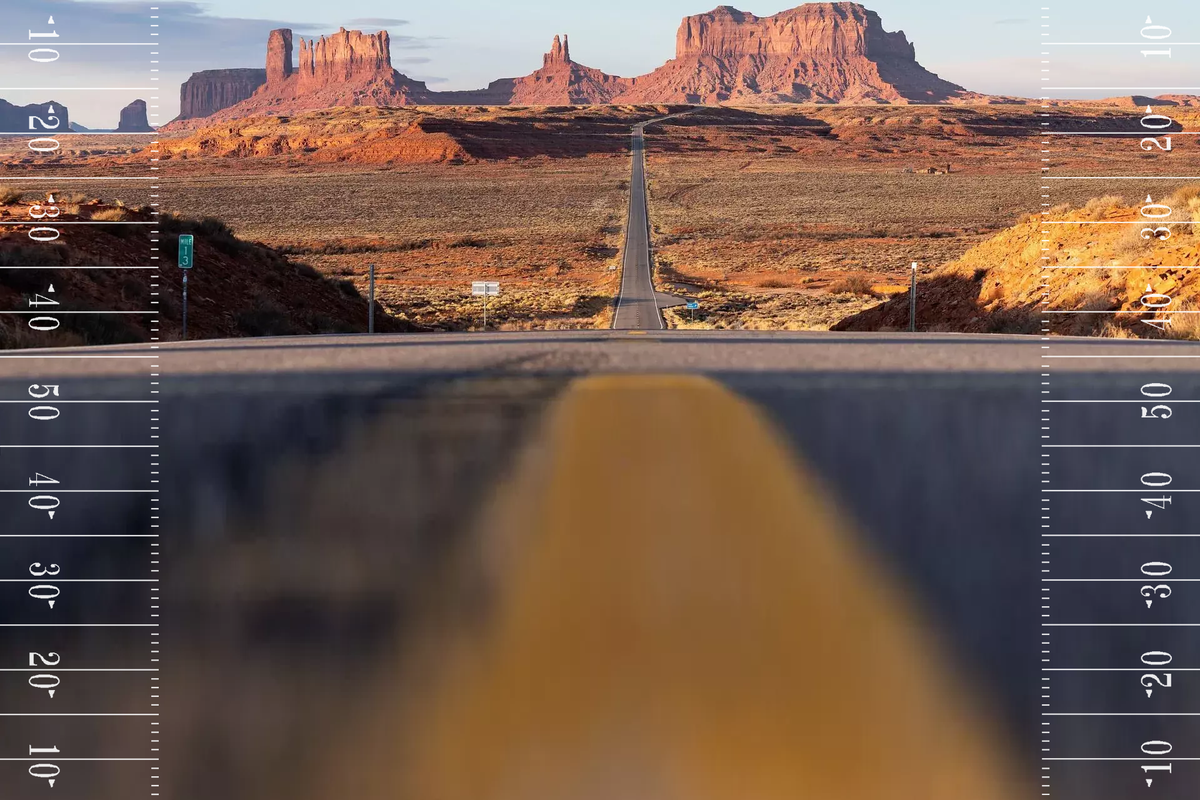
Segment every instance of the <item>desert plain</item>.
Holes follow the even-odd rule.
[[[1043,147],[1034,108],[1020,105],[897,106],[811,105],[691,108],[676,106],[338,108],[282,117],[261,117],[160,134],[166,209],[186,217],[221,219],[239,238],[260,243],[366,294],[369,264],[377,265],[377,299],[389,313],[426,330],[473,330],[482,324],[482,304],[469,294],[472,280],[500,280],[502,295],[489,302],[489,325],[511,330],[607,327],[617,289],[630,179],[630,130],[637,122],[668,117],[646,129],[648,197],[657,288],[700,301],[700,311],[666,310],[670,326],[745,329],[826,329],[907,289],[912,262],[925,280],[985,241],[1048,206],[1076,209],[1099,197],[1133,203],[1144,187],[1121,181],[1062,180],[1063,175],[1152,174],[1165,162],[1125,137],[1062,136]],[[67,175],[97,170],[116,175],[144,164],[145,140],[73,137]],[[1060,131],[1122,130],[1137,110],[1090,105],[1056,107],[1052,119]],[[1051,192],[1040,191],[1032,166],[1043,149],[1052,149],[1057,179]],[[35,174],[44,166],[5,145],[5,175]],[[140,206],[144,190],[117,182],[104,201]],[[44,191],[44,185],[7,181],[11,190]],[[1196,159],[1177,151],[1171,169]],[[1182,126],[1194,112],[1188,108],[1173,112]],[[1180,187],[1164,181],[1153,187],[1165,195]]]
[[[615,107],[348,109],[265,123],[272,132],[238,124],[225,138],[194,134],[164,148],[189,164],[171,183],[169,205],[188,216],[222,218],[238,235],[269,245],[366,290],[367,266],[377,264],[380,299],[393,314],[434,329],[469,330],[481,324],[480,304],[468,294],[471,280],[500,280],[503,292],[488,310],[495,324],[506,329],[607,327],[611,319],[628,198],[630,128],[636,122],[686,111],[647,130],[647,175],[657,288],[700,300],[699,314],[667,310],[669,325],[753,329],[824,329],[907,288],[912,262],[923,280],[1029,214],[1039,213],[1046,193],[1051,206],[1080,207],[1096,196],[1135,201],[1138,188],[1122,181],[1057,180],[1051,192],[1040,192],[1032,166],[1040,154],[1039,119],[1028,106],[779,106],[746,108]],[[1066,136],[1053,140],[1056,175],[1139,174],[1163,168],[1132,139]],[[1064,130],[1121,130],[1134,109],[1081,106],[1055,108],[1055,122]],[[336,124],[351,126],[342,155],[318,138],[321,147],[246,157],[248,142],[309,137]],[[373,153],[360,144],[373,124],[418,131],[435,145]],[[1179,185],[1160,182],[1154,188],[1168,194]],[[1176,152],[1172,168],[1191,157]]]

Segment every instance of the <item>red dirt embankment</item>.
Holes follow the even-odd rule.
[[[195,235],[196,267],[191,271],[189,285],[189,338],[229,338],[251,336],[365,332],[368,318],[367,304],[350,282],[328,280],[306,265],[293,262],[271,248],[238,239],[219,220],[190,220],[163,214],[157,226],[120,224],[62,226],[61,240],[51,243],[31,242],[23,228],[5,225],[0,233],[0,264],[7,267],[150,266],[150,230],[162,231],[160,270],[86,269],[0,269],[0,307],[13,309],[34,308],[52,317],[55,310],[145,312],[157,309],[162,341],[178,339],[181,323],[181,272],[174,261],[179,233]],[[62,326],[50,333],[29,329],[26,317],[0,319],[0,348],[149,342],[154,316],[148,313],[58,315]],[[133,209],[60,194],[61,221],[97,220],[126,223],[152,222],[150,208]],[[30,204],[39,201],[31,194],[0,206],[0,219],[29,219]],[[414,325],[376,310],[376,329],[382,332],[412,331]],[[158,283],[158,297],[153,296],[155,278]]]
[[[1198,315],[1173,313],[1200,309],[1200,275],[1192,268],[1200,263],[1200,225],[1174,224],[1168,238],[1154,238],[1157,224],[1146,220],[1139,206],[1126,206],[1120,197],[1100,197],[1077,209],[1052,208],[1053,219],[1073,224],[1055,225],[1048,261],[1042,262],[1043,220],[1033,215],[977,246],[918,285],[918,329],[943,331],[1037,333],[1041,328],[1040,315],[1044,299],[1052,309],[1119,313],[1107,314],[1052,315],[1052,334],[1187,338],[1197,338]],[[841,321],[832,330],[860,331],[908,329],[910,296],[906,292],[885,303]],[[1171,222],[1200,222],[1200,184],[1183,187],[1158,203],[1171,209]],[[1086,224],[1099,221],[1142,224]],[[1164,304],[1153,314],[1148,306]]]

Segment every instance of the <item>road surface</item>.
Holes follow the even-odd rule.
[[[632,132],[632,167],[630,185],[630,197],[623,253],[621,285],[612,327],[617,330],[661,330],[665,328],[661,312],[661,308],[682,304],[678,299],[655,291],[652,279],[650,240],[650,226],[648,214],[645,171],[645,126],[671,118],[664,117],[635,125]]]
[[[866,800],[916,780],[921,798],[1009,798],[1005,750],[1027,768],[1036,764],[1040,491],[1043,383],[1040,339],[1004,336],[633,331],[264,339],[12,354],[0,359],[0,400],[23,398],[31,381],[61,383],[64,398],[146,398],[144,358],[161,358],[164,623],[169,634],[168,788],[174,797],[390,798],[409,779],[437,789],[411,796],[479,797],[465,774],[512,782],[509,797],[569,797],[559,785],[528,792],[510,767],[540,753],[584,776],[589,754],[566,746],[602,729],[617,737],[599,757],[639,787],[643,769],[694,770],[707,787],[804,763],[824,795]],[[1150,380],[1170,382],[1177,398],[1200,398],[1200,367],[1193,344],[1062,339],[1054,344],[1053,397],[1128,399]],[[0,444],[18,443],[31,431],[66,442],[114,443],[147,425],[139,406],[65,406],[59,428],[29,428],[24,406],[0,405]],[[69,545],[33,539],[0,539],[11,565],[59,559],[77,573],[100,566],[116,575],[135,572],[141,552],[86,540]],[[1131,405],[1051,405],[1053,442],[1128,442]],[[75,531],[115,536],[143,526],[119,495],[77,495],[55,520]],[[442,658],[425,636],[444,630],[469,636],[495,627],[471,663],[435,672],[454,681],[433,686],[419,671]],[[145,467],[92,453],[77,456],[79,484],[117,485]],[[1055,500],[1055,518],[1110,531],[1124,511],[1093,495],[1083,507]],[[3,485],[20,486],[45,467],[37,450],[3,450]],[[1053,454],[1054,480],[1085,485],[1096,450]],[[1153,469],[1187,475],[1189,450],[1148,452]],[[956,765],[964,769],[957,793],[928,790],[923,777]],[[1108,727],[1085,719],[1096,748],[1120,753],[1128,744]],[[1175,718],[1138,739],[1186,740],[1190,718]],[[1074,791],[1063,781],[1065,799],[1127,797],[1120,783]],[[1179,532],[1200,526],[1195,504],[1177,501],[1169,519]],[[1200,423],[1181,405],[1172,435],[1200,442]],[[830,726],[843,725],[855,748],[818,748]],[[138,597],[113,598],[105,612],[123,619],[143,608]],[[411,734],[422,770],[401,766],[394,748]],[[649,750],[621,737],[633,731],[683,749]],[[1122,622],[1124,605],[1098,594],[1089,601]],[[20,708],[25,687],[0,689],[0,704]],[[1198,645],[1173,652],[1179,663],[1200,663]],[[1114,652],[1143,645],[1112,629]],[[1179,680],[1174,701],[1186,705],[1198,690]],[[18,620],[22,606],[5,601],[5,621]],[[747,703],[708,709],[706,697]],[[973,702],[953,700],[958,677]],[[1159,796],[1187,797],[1183,782]],[[816,729],[775,724],[807,718]],[[541,734],[557,749],[535,751]],[[67,592],[60,613],[77,613]],[[655,699],[625,709],[629,697]]]

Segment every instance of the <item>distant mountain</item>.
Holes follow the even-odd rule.
[[[75,122],[70,122],[69,125],[70,130],[77,132],[90,132],[93,130]]]
[[[181,107],[179,119],[189,119],[206,117],[249,98],[256,90],[266,82],[266,69],[227,69],[202,71],[194,74],[181,86],[180,99]]]
[[[183,87],[184,108],[179,120],[208,115],[212,121],[262,114],[284,115],[337,106],[468,105],[562,105],[668,103],[914,103],[987,102],[989,97],[972,93],[929,72],[916,61],[915,49],[903,32],[887,33],[878,14],[857,3],[809,3],[764,19],[728,6],[684,19],[677,34],[676,57],[648,75],[623,79],[573,61],[566,36],[557,36],[540,69],[527,76],[495,81],[482,90],[438,92],[392,68],[388,32],[369,34],[344,29],[315,41],[300,40],[299,65],[293,62],[293,33],[285,28],[270,32],[263,84],[250,88],[259,78],[249,70],[211,71],[194,75]]]
[[[71,124],[67,107],[55,101],[18,106],[0,99],[0,132],[28,134],[35,136],[42,134],[50,136],[56,131],[71,130]]]
[[[156,130],[148,123],[147,108],[147,102],[138,98],[121,110],[117,132],[126,133],[152,132]]]
[[[676,58],[648,75],[629,80],[629,89],[616,97],[616,102],[709,104],[727,102],[758,103],[792,102],[887,103],[933,103],[980,98],[924,69],[916,60],[915,49],[903,32],[885,32],[879,15],[856,3],[810,3],[763,19],[724,5],[708,13],[684,18],[677,34]]]

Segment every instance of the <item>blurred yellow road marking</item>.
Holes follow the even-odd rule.
[[[406,711],[411,749],[389,797],[437,800],[1008,800],[1023,796],[1004,753],[905,598],[854,539],[817,482],[790,455],[780,434],[748,404],[710,380],[690,377],[625,376],[582,379],[565,393],[486,517],[485,558],[495,595],[482,621],[451,650],[424,702]]]
[[[647,331],[641,330],[633,330],[628,332],[628,335],[633,336],[643,336],[647,335]]]

